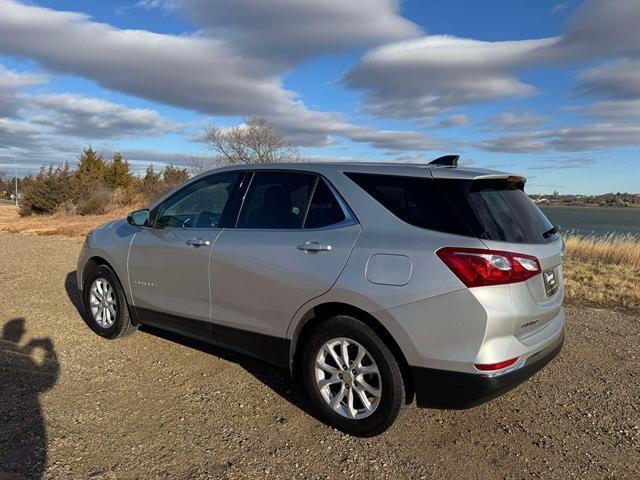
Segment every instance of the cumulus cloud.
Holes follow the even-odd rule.
[[[520,113],[514,112],[503,112],[488,119],[487,124],[487,130],[529,130],[539,126],[547,121],[548,117],[527,112]]]
[[[477,147],[489,151],[515,153],[527,153],[544,152],[552,150],[567,152],[575,152],[606,149],[624,146],[635,146],[640,145],[640,125],[636,124],[604,123],[580,125],[564,128],[543,130],[502,136],[476,143]]]
[[[383,117],[421,119],[460,105],[535,94],[535,87],[518,79],[518,72],[538,66],[547,66],[619,57],[640,55],[640,10],[636,0],[592,0],[586,2],[572,14],[561,36],[531,40],[489,42],[445,36],[430,36],[393,43],[369,51],[343,78],[344,85],[363,92],[363,104],[368,111]]]
[[[619,98],[640,98],[640,60],[636,59],[622,59],[616,61],[608,62],[598,66],[590,68],[580,73],[577,91],[580,95],[586,95],[603,96]]]
[[[21,73],[11,70],[0,64],[0,117],[12,117],[17,115],[21,103],[17,95],[25,88],[29,86],[41,84],[48,81],[47,76],[39,74]]]
[[[636,99],[610,100],[597,102],[580,108],[583,114],[589,117],[593,117],[601,119],[614,120],[620,121],[627,120],[637,121],[640,117],[640,98]]]
[[[594,160],[590,158],[574,157],[568,158],[561,158],[555,159],[551,162],[547,162],[529,167],[530,170],[551,170],[564,169],[585,168],[591,166],[594,162]]]
[[[49,128],[52,133],[56,133],[90,139],[117,138],[128,136],[152,136],[175,132],[179,130],[180,126],[162,117],[157,111],[150,109],[133,108],[103,100],[66,93],[64,94],[49,94],[32,96],[28,99],[30,107],[39,111],[30,118],[32,122]]]
[[[522,82],[512,76],[513,70],[523,67],[529,57],[557,40],[555,39],[529,40],[505,42],[488,42],[445,36],[429,36],[423,38],[382,46],[367,53],[358,64],[343,77],[343,83],[350,88],[364,91],[364,102],[367,110],[379,116],[397,118],[419,118],[430,117],[450,108],[465,104],[493,100],[509,96],[525,96],[533,94],[536,90],[533,86]]]
[[[34,59],[50,70],[75,74],[94,80],[105,87],[162,103],[190,109],[205,114],[227,116],[264,115],[293,140],[303,145],[321,145],[329,143],[331,135],[340,135],[357,142],[365,142],[381,148],[395,148],[400,144],[413,148],[422,148],[433,143],[423,135],[409,132],[379,132],[372,128],[355,126],[345,121],[340,115],[310,111],[294,93],[281,87],[283,64],[263,55],[249,55],[228,41],[207,35],[193,36],[178,36],[139,30],[124,30],[93,21],[84,14],[58,11],[4,0],[0,20],[0,52]],[[333,5],[332,15],[339,16],[340,8],[350,9],[351,2],[319,2],[311,11],[322,10],[324,3]],[[379,1],[376,5],[386,6],[386,14],[393,11],[396,3]],[[222,3],[217,12],[222,15],[222,5],[231,11],[235,9],[236,2]],[[308,31],[309,25],[288,25],[286,29]],[[389,33],[401,23],[397,18],[386,28]],[[236,28],[249,28],[249,24],[238,18]],[[194,2],[187,5],[193,8],[201,4]]]
[[[530,133],[514,134],[506,135],[480,142],[476,146],[484,150],[507,153],[533,153],[546,151],[549,148],[545,141],[544,136],[539,132],[532,132]]]
[[[455,114],[445,118],[436,124],[434,128],[451,128],[460,126],[468,123],[469,119],[467,115],[461,114]]]
[[[309,57],[338,52],[419,36],[422,32],[417,25],[399,15],[399,2],[395,0],[323,1],[277,0],[273,1],[235,0],[169,0],[165,7],[182,10],[191,21],[202,29],[202,34],[211,38],[224,39],[243,53],[256,56],[268,55],[273,59],[287,63],[298,62]]]

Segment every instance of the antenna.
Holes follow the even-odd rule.
[[[457,167],[458,163],[459,155],[446,155],[438,158],[429,162],[429,165],[440,165],[444,166]]]

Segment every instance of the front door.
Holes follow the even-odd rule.
[[[233,194],[241,174],[227,173],[210,176],[187,185],[159,205],[152,213],[153,226],[141,229],[133,238],[128,261],[130,287],[137,314],[142,322],[188,335],[207,338],[211,338],[211,296],[209,266],[211,251],[223,227],[230,198]]]
[[[235,228],[224,230],[217,239],[213,252],[212,271],[214,336],[218,341],[280,364],[281,349],[290,321],[298,309],[308,301],[326,292],[335,283],[347,260],[360,232],[360,227],[341,203],[325,180],[318,176],[301,172],[259,171],[254,174]]]

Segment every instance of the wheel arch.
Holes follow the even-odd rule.
[[[319,304],[312,307],[302,315],[291,340],[289,354],[289,367],[294,377],[299,378],[299,371],[302,348],[314,327],[322,321],[337,315],[349,315],[363,322],[374,331],[391,351],[398,361],[402,373],[406,391],[406,404],[412,403],[414,392],[412,378],[408,362],[400,346],[383,323],[370,313],[356,306],[345,303],[333,301]]]

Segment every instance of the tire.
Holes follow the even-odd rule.
[[[132,334],[138,328],[132,323],[126,298],[121,284],[114,272],[107,265],[97,265],[89,269],[84,281],[83,300],[86,316],[86,322],[95,333],[107,339],[114,339]],[[92,296],[92,290],[96,282],[100,282],[104,290],[111,292],[104,297],[114,309],[109,309],[106,305],[99,302],[99,309],[105,310],[104,316],[96,315],[92,309],[92,300],[95,303],[100,294]],[[107,284],[111,290],[104,288]],[[111,314],[115,309],[115,315]]]
[[[326,423],[346,433],[357,436],[375,436],[387,430],[395,421],[405,404],[406,391],[400,366],[394,355],[372,329],[358,319],[344,315],[339,315],[322,322],[311,332],[304,346],[300,370],[306,391],[315,410]],[[349,368],[344,370],[343,356],[338,355],[338,360],[342,362],[342,372],[337,373],[337,362],[327,349],[327,345],[336,352],[341,352],[344,339],[347,345]],[[365,349],[366,353],[362,360],[356,363],[361,346]],[[363,393],[372,410],[368,412],[365,402],[360,398]],[[345,395],[331,407],[330,400],[336,402],[336,397],[341,397],[341,392]],[[350,409],[349,391],[353,397],[352,404]],[[338,375],[342,379],[336,382]],[[378,392],[377,398],[372,392]]]

